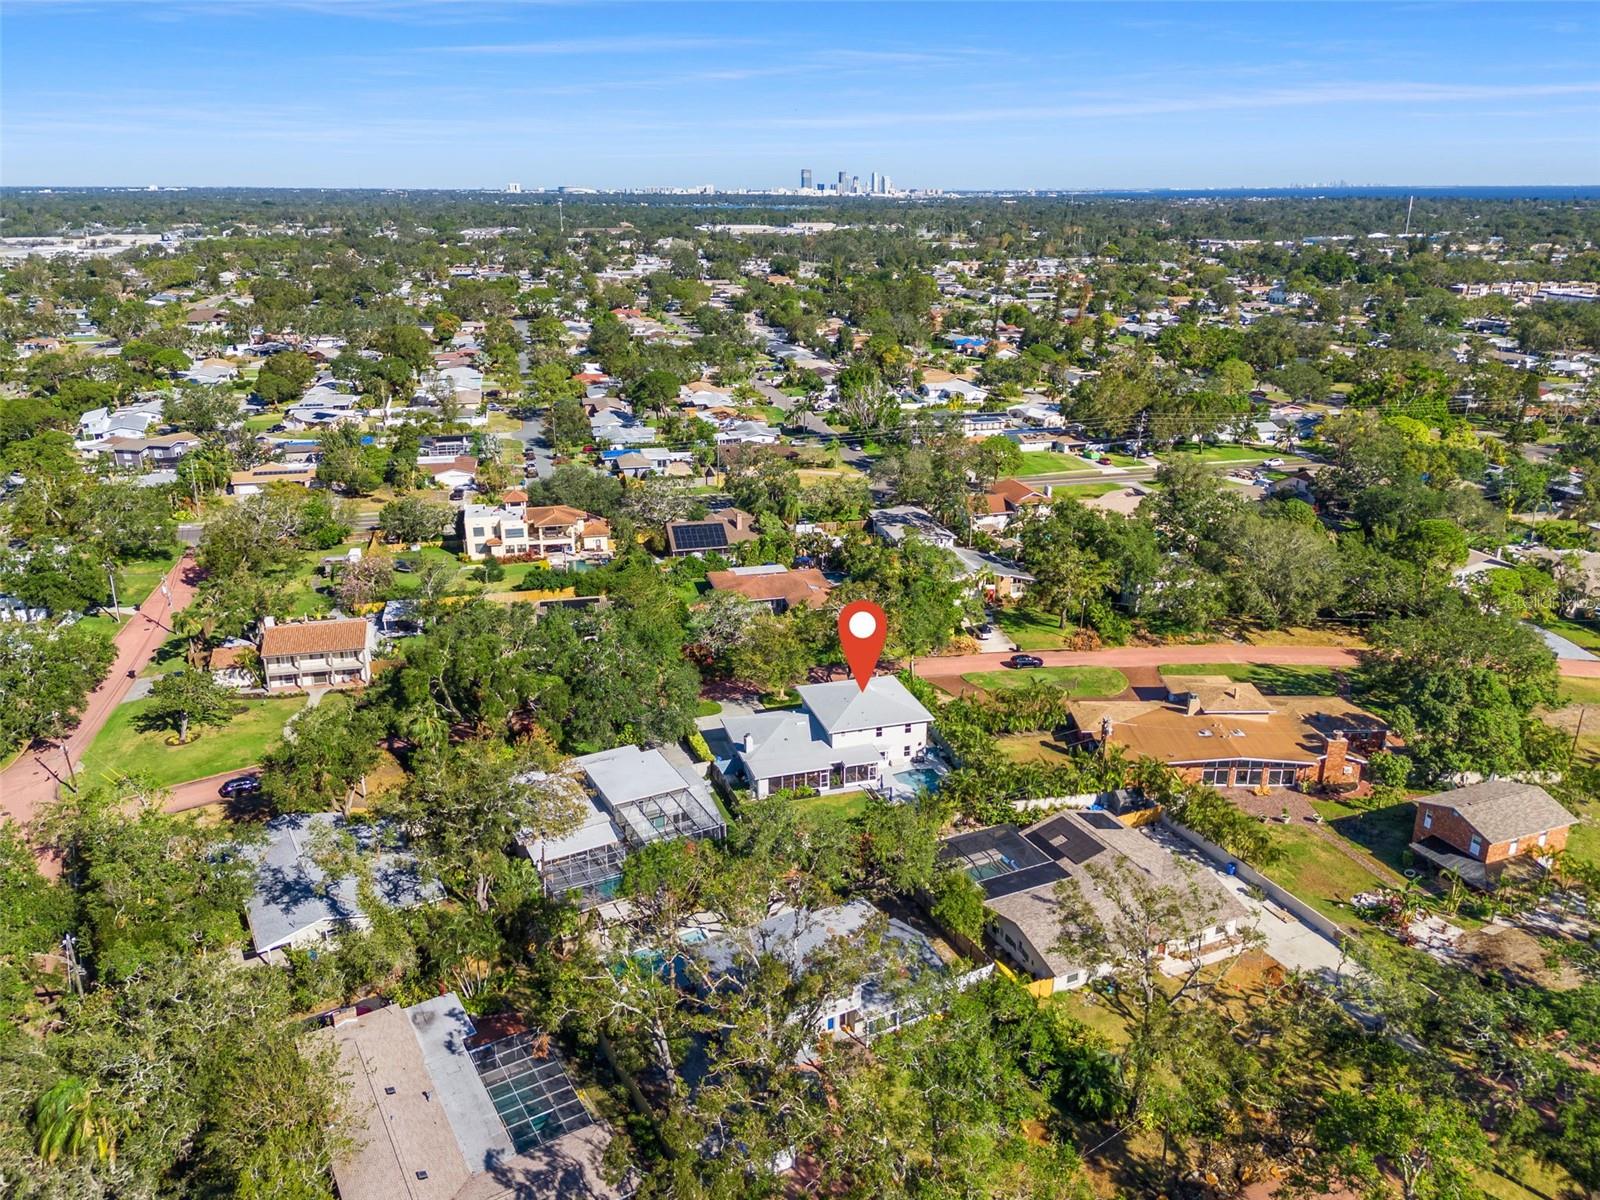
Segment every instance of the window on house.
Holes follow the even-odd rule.
[[[1423,815],[1423,819],[1422,824],[1424,829],[1431,829],[1433,822],[1433,814],[1431,810],[1426,810]]]
[[[908,723],[905,725],[904,730],[905,733],[911,733],[913,729],[912,725]]]
[[[1519,845],[1520,844],[1518,839],[1514,839],[1509,843],[1508,850],[1508,856],[1514,856],[1518,853]]]
[[[836,1018],[831,1016],[826,1020],[826,1029],[829,1031],[833,1031],[836,1027]]]
[[[1481,854],[1482,848],[1482,844],[1480,838],[1474,834],[1470,841],[1468,851],[1469,855],[1475,858]]]

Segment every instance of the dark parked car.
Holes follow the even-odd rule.
[[[397,557],[393,563],[394,570],[399,573],[414,573],[417,569],[417,561],[409,558],[401,558]]]
[[[994,631],[993,624],[985,623],[978,626],[974,631],[977,637],[982,638],[987,638],[993,635]]]
[[[1014,654],[1003,662],[1004,666],[1015,669],[1026,668],[1035,668],[1044,666],[1042,658],[1028,654]]]
[[[219,791],[222,796],[230,798],[253,795],[260,792],[262,784],[258,775],[244,775],[229,780],[222,784]]]

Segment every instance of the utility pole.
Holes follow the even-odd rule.
[[[1414,195],[1408,197],[1408,204],[1404,232],[1403,236],[1409,237],[1409,233],[1414,203]]]

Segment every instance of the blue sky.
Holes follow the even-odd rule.
[[[793,185],[805,165],[822,178],[881,170],[905,187],[1216,187],[1305,183],[1484,184],[1600,183],[1600,7],[1590,4],[1162,4],[532,3],[485,0],[4,0],[0,41],[0,182],[11,185],[167,184],[464,187],[494,186]]]

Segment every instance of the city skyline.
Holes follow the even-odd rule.
[[[958,190],[1248,187],[1342,178],[1378,185],[1582,184],[1600,181],[1600,32],[1572,6],[1527,4],[1509,22],[1499,10],[1474,6],[1363,6],[1355,33],[1346,6],[986,6],[981,24],[957,5],[934,8],[950,27],[908,34],[907,5],[538,5],[482,0],[451,6],[420,0],[302,0],[292,23],[252,0],[218,11],[183,0],[15,0],[4,16],[1,147],[7,184],[45,186],[170,184],[191,186],[496,187],[517,178],[527,187],[797,189],[798,165],[811,162],[815,183],[836,182],[837,162],[856,162],[907,187]]]

